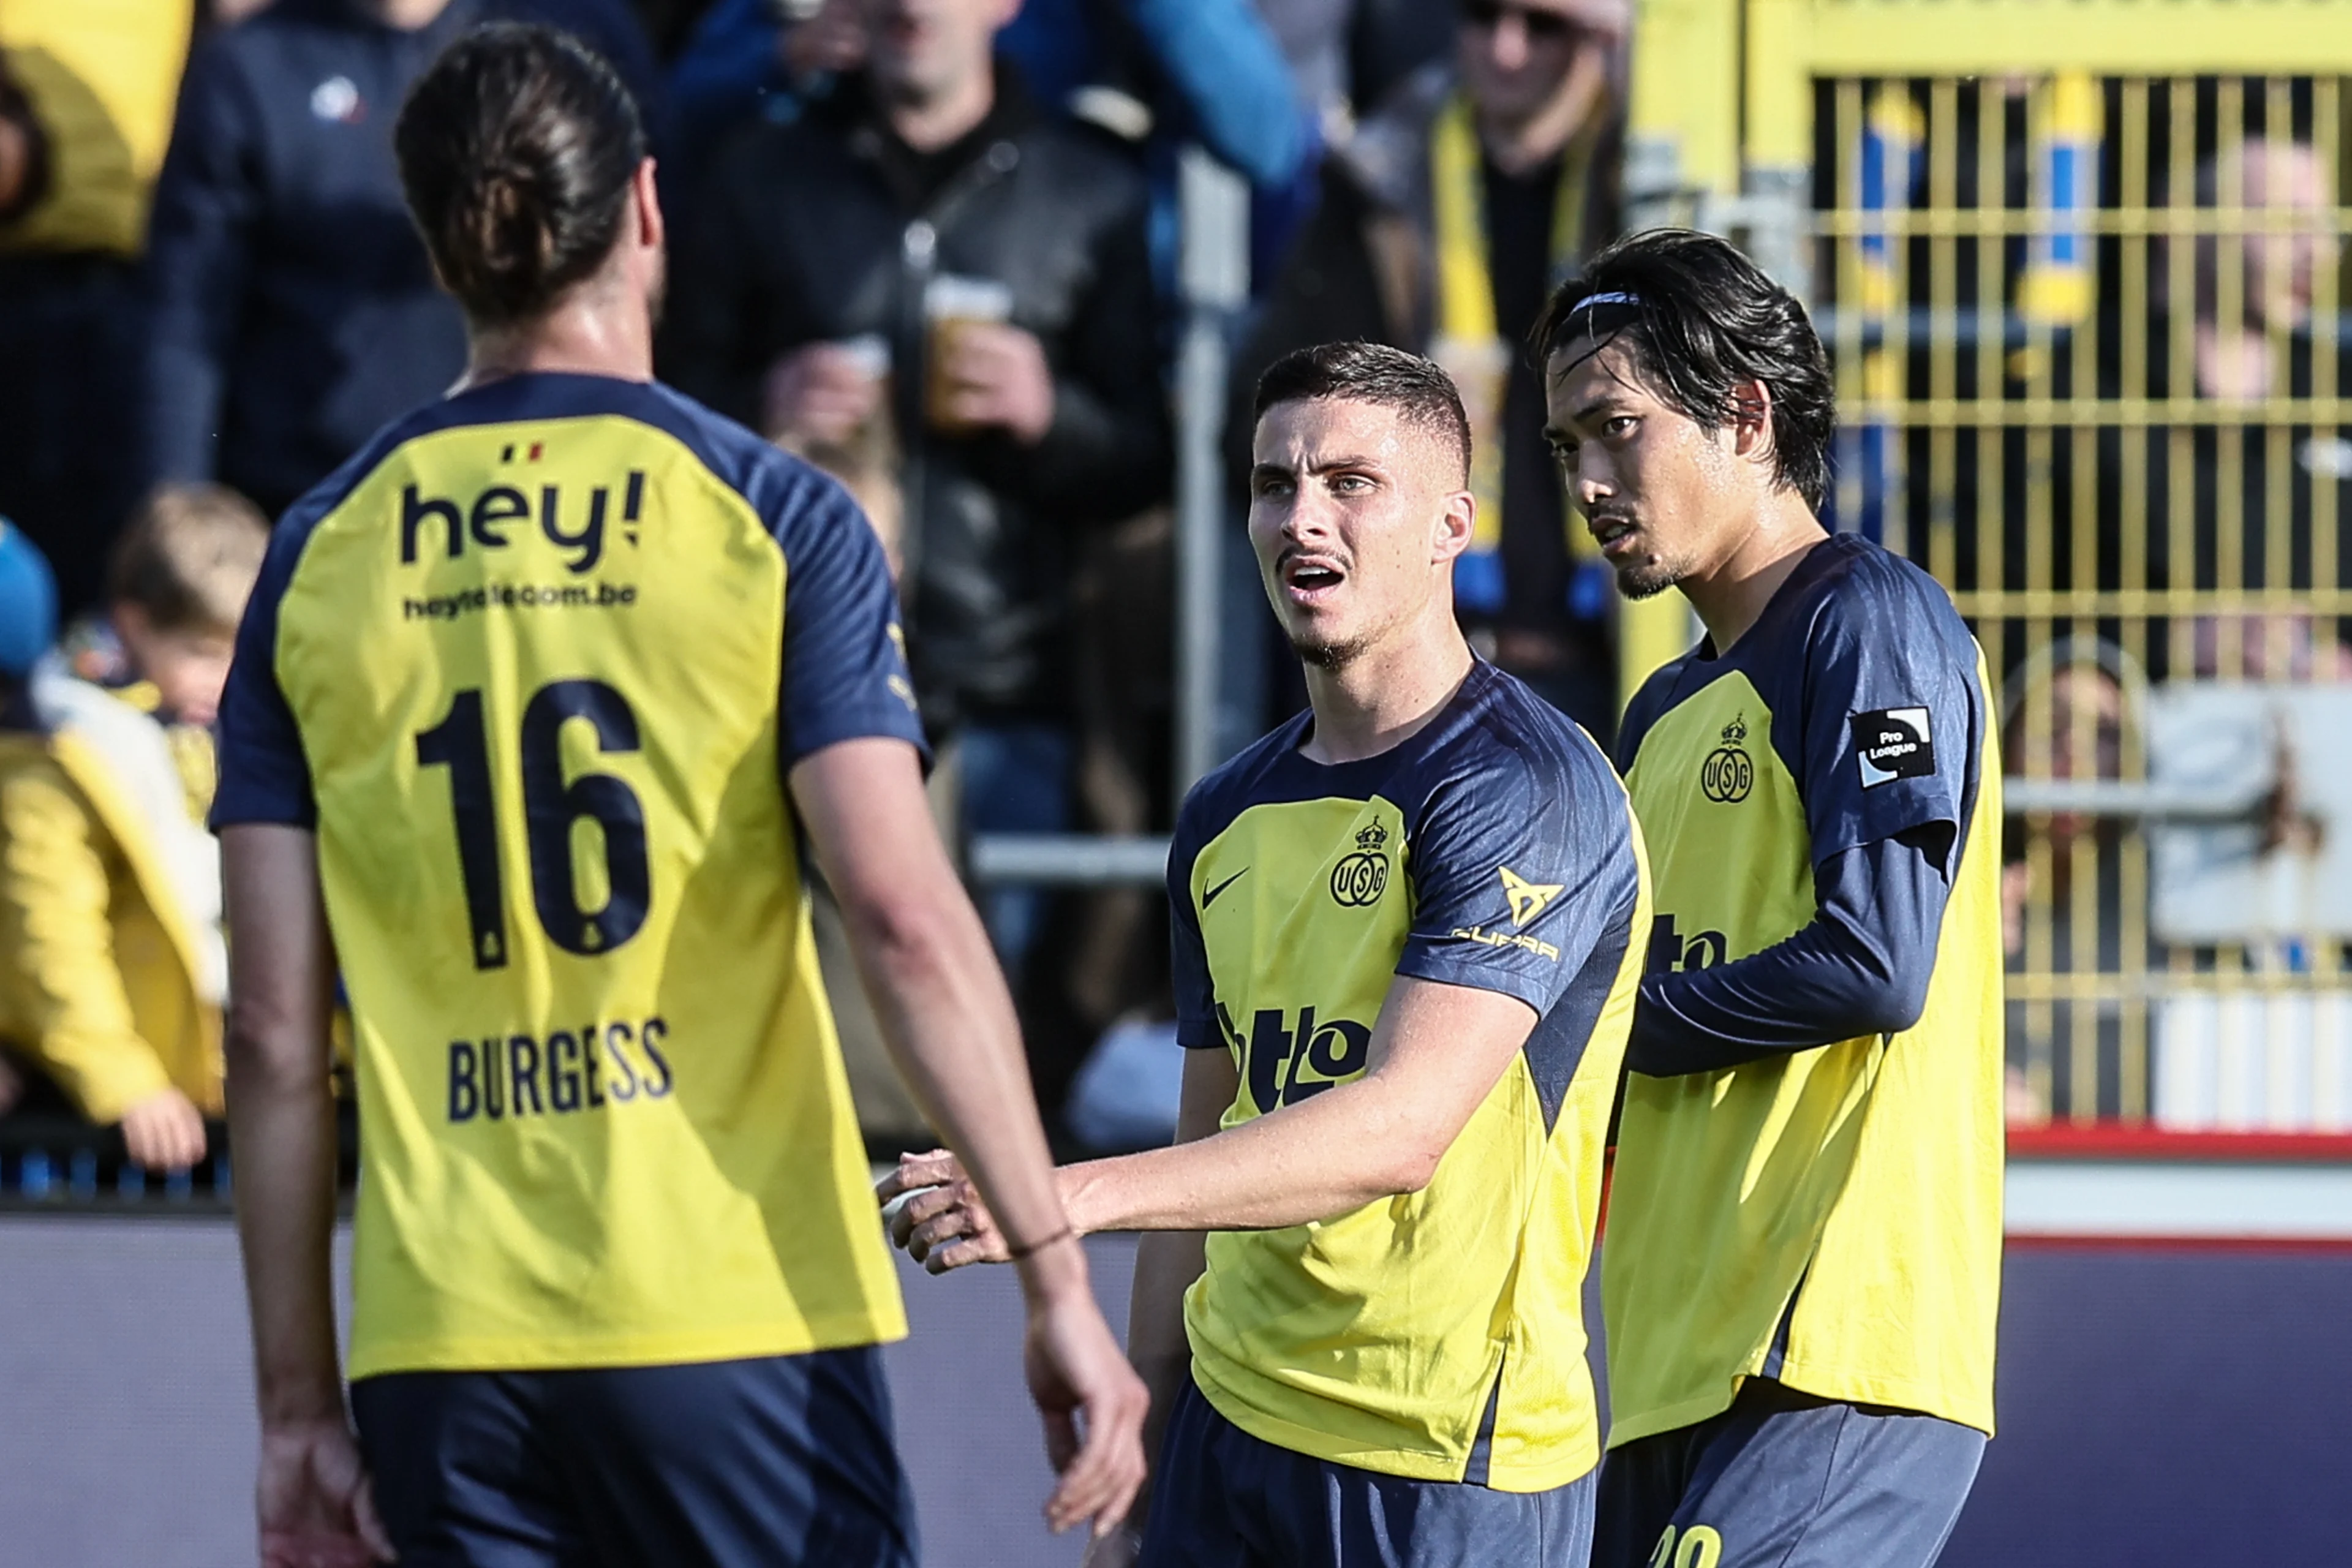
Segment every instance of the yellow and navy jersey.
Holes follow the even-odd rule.
[[[1209,1237],[1206,1270],[1185,1300],[1194,1380],[1216,1410],[1261,1440],[1320,1458],[1400,1476],[1534,1492],[1569,1483],[1597,1463],[1599,1435],[1580,1302],[1596,1216],[1604,1140],[1639,975],[1649,905],[1640,838],[1622,788],[1594,742],[1517,681],[1481,662],[1441,713],[1406,742],[1373,758],[1326,766],[1300,754],[1312,715],[1282,727],[1198,785],[1181,811],[1170,866],[1180,1038],[1187,1047],[1229,1050],[1241,1082],[1223,1125],[1235,1126],[1360,1077],[1392,979],[1400,975],[1501,993],[1522,1000],[1537,1016],[1529,1039],[1419,1191],[1313,1224]]]
[[[314,826],[328,915],[353,1016],[364,1154],[356,1222],[352,1373],[662,1364],[795,1352],[898,1338],[905,1326],[814,949],[788,769],[826,745],[867,736],[921,745],[883,554],[861,514],[830,479],[663,387],[601,377],[534,374],[467,391],[395,423],[282,520],[242,628],[223,710],[216,821]]]
[[[1702,1421],[1727,1408],[1743,1377],[1771,1376],[1814,1395],[1928,1413],[1990,1432],[2001,1229],[2001,951],[1999,917],[2000,768],[1982,658],[1946,594],[1920,570],[1864,540],[1841,535],[1802,559],[1753,627],[1719,657],[1706,645],[1653,676],[1628,710],[1619,743],[1630,793],[1652,852],[1656,915],[1622,1116],[1602,1268],[1614,1445]],[[1780,1041],[1719,1069],[1647,1074],[1651,1031],[1678,993],[1712,1005],[1748,980],[1781,976],[1780,1011],[1836,1013],[1803,967],[1780,963],[1830,933],[1884,977],[1906,966],[1898,929],[1916,926],[1919,992],[1890,1011],[1903,1026]],[[1883,911],[1837,912],[1822,889],[1870,869],[1872,855],[1893,844],[1925,888],[1882,880]],[[1752,984],[1751,1016],[1776,1000]]]

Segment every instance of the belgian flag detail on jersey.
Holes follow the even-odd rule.
[[[1170,868],[1180,1040],[1233,1054],[1241,1088],[1223,1123],[1235,1126],[1360,1077],[1392,979],[1406,976],[1508,994],[1538,1016],[1532,1036],[1420,1192],[1290,1229],[1211,1235],[1205,1273],[1185,1302],[1195,1382],[1220,1414],[1262,1440],[1321,1458],[1401,1476],[1538,1492],[1575,1480],[1598,1461],[1598,1430],[1580,1301],[1596,1215],[1604,1135],[1619,1077],[1650,916],[1640,841],[1622,788],[1591,740],[1510,678],[1479,663],[1447,708],[1408,742],[1372,759],[1324,766],[1299,754],[1312,715],[1289,722],[1201,784],[1181,811]]]
[[[841,740],[878,735],[921,745],[883,554],[856,507],[825,477],[661,387],[597,377],[529,374],[462,394],[394,425],[282,520],[242,630],[223,710],[216,822],[314,826],[328,915],[353,1014],[365,1166],[357,1211],[352,1375],[427,1369],[506,1370],[704,1362],[877,1342],[905,1329],[817,967],[784,773],[796,761]]]
[[[1990,1432],[2003,1152],[1999,761],[1981,655],[1943,590],[1916,568],[1864,540],[1840,535],[1808,553],[1749,632],[1720,658],[1706,646],[1653,676],[1628,710],[1620,741],[1628,787],[1652,850],[1656,910],[1648,963],[1665,972],[1736,962],[1791,936],[1816,918],[1814,868],[1837,854],[1906,834],[1946,846],[1947,900],[1923,1015],[1906,1031],[1771,1055],[1728,1070],[1662,1078],[1628,1074],[1602,1269],[1612,1410],[1612,1446],[1699,1422],[1727,1408],[1743,1376],[1769,1375],[1818,1396],[1917,1410]]]

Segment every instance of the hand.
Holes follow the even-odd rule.
[[[762,430],[770,438],[821,446],[838,446],[846,443],[861,424],[875,415],[880,397],[880,384],[852,351],[837,343],[819,342],[803,346],[776,362],[767,374],[762,386]]]
[[[778,37],[779,54],[787,75],[796,81],[821,74],[845,74],[858,69],[865,63],[866,35],[856,0],[826,0],[821,9],[806,20],[784,28]]]
[[[897,1169],[877,1185],[877,1197],[886,1207],[902,1195],[913,1194],[888,1215],[893,1242],[935,1276],[970,1264],[1010,1262],[1010,1248],[977,1191],[952,1153],[939,1149],[925,1154],[903,1154]]]
[[[1055,411],[1055,391],[1043,345],[1035,336],[1019,328],[991,322],[966,322],[958,326],[944,347],[940,373],[949,387],[940,400],[940,413],[948,426],[956,429],[1003,428],[1024,445],[1035,446],[1050,432]]]
[[[150,1170],[179,1171],[193,1167],[205,1156],[206,1140],[203,1117],[190,1100],[176,1088],[163,1089],[135,1103],[123,1115],[120,1124],[131,1161]]]
[[[1088,1520],[1097,1540],[1118,1533],[1147,1474],[1140,1431],[1150,1402],[1145,1385],[1130,1366],[1104,1321],[1082,1269],[1066,1276],[1072,1283],[1032,1298],[1024,1351],[1024,1368],[1032,1394],[1044,1420],[1049,1459],[1061,1478],[1045,1510],[1055,1532]],[[1076,1248],[1075,1238],[1055,1246]]]
[[[375,1507],[368,1477],[350,1430],[339,1415],[329,1419],[264,1428],[257,1491],[262,1568],[357,1568],[395,1561],[395,1554]]]

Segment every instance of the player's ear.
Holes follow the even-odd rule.
[[[657,250],[664,247],[666,237],[666,224],[658,198],[655,159],[646,156],[640,163],[631,181],[637,243],[645,248]]]
[[[1729,426],[1733,437],[1733,450],[1738,456],[1758,459],[1769,459],[1772,447],[1772,402],[1769,387],[1759,380],[1750,379],[1736,384],[1731,393]]]
[[[1432,564],[1449,563],[1466,551],[1474,535],[1477,502],[1468,490],[1452,492],[1444,498],[1444,509],[1435,521],[1433,531]]]

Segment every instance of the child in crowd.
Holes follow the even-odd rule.
[[[216,855],[191,810],[191,795],[209,795],[209,742],[194,746],[216,707],[229,638],[259,564],[258,518],[205,497],[188,507],[165,491],[135,520],[117,557],[110,628],[120,640],[121,690],[143,700],[146,713],[42,658],[53,634],[56,595],[45,563],[24,535],[0,524],[0,1043],[51,1081],[93,1123],[121,1125],[130,1159],[149,1168],[184,1169],[205,1156],[205,1118],[221,1111],[221,1003],[225,988]]]
[[[232,655],[236,630],[268,547],[268,525],[259,510],[241,494],[217,483],[163,485],[133,514],[116,546],[110,568],[107,609],[69,630],[64,650],[72,673],[151,715],[161,724],[187,790],[189,814],[201,824],[209,810],[215,775],[211,730]]]

